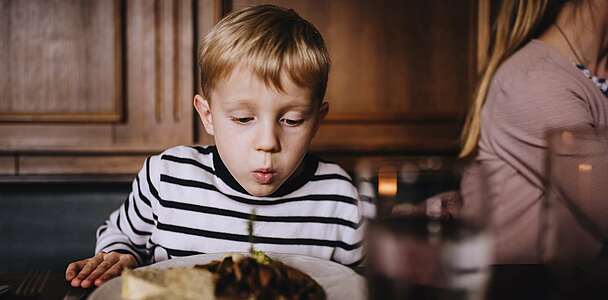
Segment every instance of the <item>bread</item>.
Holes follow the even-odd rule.
[[[185,267],[177,267],[175,268],[163,269],[147,268],[135,270],[126,269],[122,274],[122,289],[121,294],[123,299],[128,300],[162,300],[166,299],[185,300],[192,300],[196,299],[205,300],[214,300],[214,275],[205,269]]]

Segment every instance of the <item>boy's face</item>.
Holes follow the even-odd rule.
[[[255,196],[267,196],[279,188],[298,168],[321,121],[328,111],[328,106],[325,102],[320,106],[311,100],[311,93],[308,89],[299,87],[292,82],[285,73],[281,77],[284,93],[265,83],[246,67],[237,66],[229,77],[219,82],[211,92],[211,102],[199,96],[195,97],[194,104],[208,133],[214,135],[217,148],[224,163],[232,175],[246,191]]]

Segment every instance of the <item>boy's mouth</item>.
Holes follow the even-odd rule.
[[[272,169],[268,168],[261,168],[253,171],[253,176],[256,182],[260,184],[267,184],[271,183],[273,179],[276,174],[276,171]]]

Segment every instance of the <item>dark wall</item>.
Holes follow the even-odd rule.
[[[90,256],[94,253],[95,241],[95,232],[98,226],[102,224],[112,211],[119,207],[130,191],[130,184],[126,183],[103,184],[61,183],[1,183],[0,188],[0,272],[15,271],[44,270],[63,271],[69,261]]]

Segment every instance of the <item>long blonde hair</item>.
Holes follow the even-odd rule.
[[[482,77],[478,85],[465,122],[461,137],[462,148],[459,157],[467,157],[476,152],[478,140],[480,135],[481,113],[492,79],[496,71],[502,63],[533,38],[540,34],[545,29],[552,24],[559,10],[563,5],[565,0],[507,0],[502,2],[494,29],[493,47],[487,62],[483,67]]]

